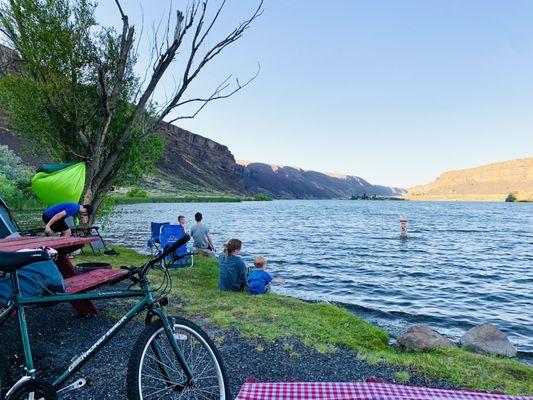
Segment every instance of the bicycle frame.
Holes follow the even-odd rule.
[[[191,371],[176,342],[169,319],[163,310],[154,300],[148,281],[144,278],[140,281],[141,290],[130,290],[132,289],[113,291],[76,294],[71,295],[67,294],[53,295],[43,297],[21,298],[18,278],[15,270],[11,275],[14,292],[14,300],[0,315],[0,327],[14,311],[17,315],[25,360],[25,368],[28,376],[35,379],[36,371],[34,366],[25,314],[25,307],[47,304],[55,304],[83,300],[96,300],[141,297],[143,298],[132,308],[87,350],[75,358],[64,372],[53,381],[52,385],[56,391],[69,379],[89,360],[111,340],[124,326],[145,309],[159,317],[162,321],[168,338],[179,363],[183,369],[189,383],[193,379]],[[166,370],[161,372],[169,374]],[[165,369],[164,365],[159,367]]]

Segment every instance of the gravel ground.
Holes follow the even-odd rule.
[[[263,343],[247,341],[234,332],[221,331],[210,327],[205,318],[193,321],[202,326],[215,341],[222,355],[228,374],[233,396],[237,394],[241,385],[249,378],[253,377],[261,381],[355,381],[364,380],[370,377],[392,381],[398,369],[383,365],[370,365],[363,361],[357,360],[353,352],[345,349],[332,354],[320,354],[296,342],[275,343],[267,345]],[[28,310],[27,316],[34,358],[43,379],[49,379],[63,372],[70,360],[91,346],[113,323],[112,318],[106,316],[112,310],[121,309],[126,310],[126,304],[114,302],[100,302],[99,307],[102,313],[99,317],[76,318],[69,303],[46,308]],[[83,400],[88,399],[126,399],[126,371],[130,352],[137,337],[144,327],[142,323],[132,322],[121,332],[95,357],[84,366],[77,376],[92,380],[93,384],[72,392],[63,398]],[[11,362],[16,362],[17,353],[20,360],[21,347],[15,319],[11,318],[0,331],[2,339],[2,353],[10,356]],[[451,387],[446,382],[432,381],[411,374],[410,384],[437,387]]]

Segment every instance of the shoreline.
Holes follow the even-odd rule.
[[[289,351],[300,345],[309,351],[325,357],[352,351],[353,363],[362,361],[371,366],[376,365],[393,368],[397,372],[407,372],[407,376],[423,377],[429,382],[446,382],[451,386],[486,391],[499,391],[511,394],[533,394],[533,367],[513,359],[475,354],[460,348],[441,349],[430,352],[406,353],[389,344],[390,336],[383,330],[359,318],[343,307],[326,303],[312,303],[282,295],[249,296],[245,293],[221,292],[215,287],[218,274],[215,260],[197,256],[193,269],[180,269],[172,271],[173,288],[169,296],[171,303],[170,312],[208,321],[211,326],[223,332],[238,332],[244,341],[254,343],[260,348],[281,344],[283,349]],[[129,249],[114,246],[122,255],[104,258],[115,265],[133,265],[142,263],[147,257]],[[102,256],[83,256],[84,261],[102,261]]]

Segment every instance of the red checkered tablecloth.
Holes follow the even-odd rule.
[[[318,400],[533,400],[533,397],[521,396],[512,396],[475,392],[438,389],[381,383],[360,382],[346,383],[306,382],[268,383],[261,382],[244,383],[236,400],[291,400],[295,399]]]

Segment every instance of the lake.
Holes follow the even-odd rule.
[[[504,331],[521,352],[533,353],[533,204],[517,203],[468,203],[391,201],[294,201],[224,203],[141,204],[119,206],[105,229],[105,236],[115,243],[146,251],[146,242],[150,234],[150,221],[176,222],[179,214],[185,215],[190,226],[195,212],[201,211],[218,248],[230,238],[240,238],[244,243],[243,256],[249,264],[257,254],[268,258],[271,273],[287,282],[273,287],[275,292],[305,299],[337,302],[363,318],[386,329],[394,336],[411,324],[425,323],[454,339],[476,324],[490,322]],[[400,216],[408,217],[408,240],[400,240]]]

